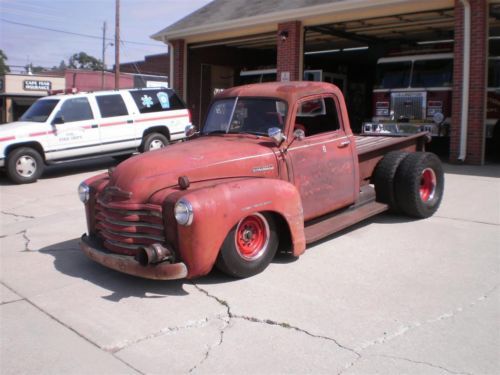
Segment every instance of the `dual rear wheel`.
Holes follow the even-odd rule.
[[[438,157],[432,153],[422,152],[409,153],[398,151],[387,153],[376,167],[373,176],[373,180],[378,201],[388,204],[392,212],[400,212],[409,216],[419,218],[427,218],[436,212],[441,202],[444,188],[444,175],[441,163]]]

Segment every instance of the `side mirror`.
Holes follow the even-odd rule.
[[[53,125],[63,124],[65,122],[64,120],[64,116],[60,115],[58,115],[53,119],[52,124]]]
[[[189,138],[195,135],[199,134],[199,132],[197,130],[196,126],[192,125],[187,125],[185,129],[185,135],[188,139]]]
[[[305,134],[304,130],[300,129],[296,129],[293,134],[294,134],[294,139],[296,139],[300,141],[304,139],[305,138]]]
[[[286,136],[285,136],[280,128],[276,127],[273,127],[268,129],[268,136],[273,139],[276,145],[279,146],[280,146],[282,142],[286,140]]]

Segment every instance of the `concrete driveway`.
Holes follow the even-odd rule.
[[[51,168],[42,180],[30,185],[11,185],[3,174],[0,178],[1,219],[0,296],[0,370],[1,374],[228,373],[423,374],[500,374],[500,166],[472,167],[447,165],[445,196],[439,212],[430,219],[415,221],[399,216],[382,215],[314,245],[298,261],[281,254],[263,274],[244,280],[230,279],[215,271],[208,276],[192,281],[157,282],[136,278],[111,271],[89,260],[79,251],[78,239],[86,229],[83,208],[77,197],[76,189],[80,181],[112,165],[112,161],[105,159],[98,162]]]

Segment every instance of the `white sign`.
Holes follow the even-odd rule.
[[[283,82],[289,82],[290,80],[290,72],[286,71],[282,71],[284,72],[281,72],[280,76],[280,80]]]
[[[161,87],[168,88],[168,82],[162,81],[146,81],[146,87],[151,88],[156,88]]]
[[[30,80],[24,80],[23,83],[24,90],[42,91],[46,91],[51,90],[51,83],[50,81]]]

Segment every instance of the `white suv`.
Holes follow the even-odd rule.
[[[105,155],[117,156],[130,154],[136,151],[142,152],[162,148],[172,141],[185,138],[185,128],[191,124],[190,112],[172,89],[160,89],[136,89],[49,96],[37,100],[17,122],[0,125],[0,167],[4,167],[10,179],[16,183],[27,183],[36,181],[42,173],[44,165]]]

